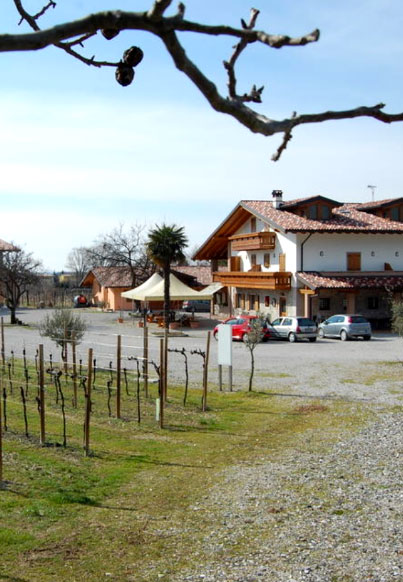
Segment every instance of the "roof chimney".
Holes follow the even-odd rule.
[[[283,201],[282,202],[282,197],[283,193],[282,190],[273,190],[272,192],[273,202],[273,206],[275,209],[279,209],[282,205]]]

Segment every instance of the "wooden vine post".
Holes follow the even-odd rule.
[[[163,383],[163,399],[165,403],[167,399],[168,375],[168,346],[169,328],[165,326],[164,331],[164,355],[163,360],[164,364],[163,375],[164,382]]]
[[[121,417],[121,335],[117,335],[117,364],[116,387],[116,415],[119,420]]]
[[[208,377],[208,371],[209,357],[210,347],[211,333],[212,332],[208,331],[207,336],[206,350],[204,362],[203,379],[203,391],[202,408],[203,412],[206,411],[207,405],[207,399]]]
[[[2,432],[3,430],[2,425],[3,427],[2,420],[2,408],[1,397],[0,400],[0,488],[1,488],[3,481],[3,464],[2,443]],[[2,392],[3,388],[3,373],[1,373],[0,386],[0,392]]]
[[[84,428],[84,445],[85,455],[89,457],[90,451],[90,428],[91,406],[92,377],[93,353],[92,347],[88,349],[88,367],[87,378],[86,401],[85,419]]]
[[[44,359],[43,344],[39,344],[39,403],[40,425],[40,443],[43,447],[45,444],[45,440],[46,436],[45,429],[45,401],[44,378]]]
[[[5,350],[4,331],[4,319],[5,318],[1,317],[1,353],[2,365],[3,371],[5,368]]]
[[[165,350],[164,345],[164,341],[161,337],[160,342],[160,364],[159,387],[159,412],[160,428],[163,428],[164,424],[164,356]]]
[[[77,409],[77,371],[76,350],[76,346],[75,337],[73,334],[72,349],[72,353],[73,383],[73,407]]]
[[[148,347],[148,326],[144,326],[143,331],[143,377],[144,393],[146,398],[148,398],[148,356],[149,352]]]

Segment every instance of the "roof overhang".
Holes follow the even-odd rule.
[[[235,208],[222,222],[218,227],[203,244],[192,257],[195,260],[218,260],[227,258],[228,237],[236,233],[237,231],[252,214],[255,214],[250,210],[246,210],[240,202]]]
[[[298,272],[296,275],[298,281],[310,289],[315,291],[320,289],[352,291],[359,289],[374,289],[388,291],[403,291],[403,272],[385,272],[362,272],[359,274],[346,275],[345,273],[333,272]]]

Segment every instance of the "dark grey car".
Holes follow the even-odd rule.
[[[360,315],[346,315],[334,315],[319,325],[318,334],[320,338],[329,337],[339,338],[343,341],[354,338],[362,337],[365,340],[370,340],[372,331],[371,326],[367,319]]]

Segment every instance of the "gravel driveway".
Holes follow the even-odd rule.
[[[257,346],[254,387],[301,402],[347,402],[365,421],[358,432],[347,425],[329,440],[307,430],[282,451],[280,457],[271,451],[248,462],[228,469],[219,478],[219,484],[208,491],[196,507],[189,507],[189,514],[196,510],[204,529],[194,546],[195,566],[187,571],[171,577],[172,582],[195,581],[214,582],[387,582],[403,580],[402,481],[402,387],[399,361],[403,359],[403,341],[392,334],[378,333],[370,342],[354,341],[321,340],[314,344],[304,343],[270,342]],[[141,355],[141,331],[130,322],[117,325],[116,314],[81,313],[90,325],[82,350],[82,357],[90,344],[105,361],[114,358],[116,335],[122,333],[124,353]],[[13,348],[17,355],[25,345],[28,354],[33,355],[41,339],[35,329],[6,327],[6,352]],[[190,349],[205,349],[207,330],[214,328],[214,322],[205,317],[199,330],[188,330],[186,336],[170,338],[170,347]],[[233,344],[234,389],[246,389],[249,370],[249,354],[244,344]],[[173,353],[170,360],[170,382],[183,382],[183,358]],[[189,356],[190,374],[194,385],[201,385],[201,357]],[[212,339],[210,383],[217,383],[216,344]],[[34,323],[44,312],[20,312],[19,317],[28,323]],[[158,352],[158,338],[153,336],[151,357]],[[54,347],[45,340],[45,351]],[[183,523],[184,535],[192,535]]]

